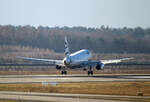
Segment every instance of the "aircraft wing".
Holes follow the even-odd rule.
[[[107,60],[93,61],[84,61],[77,67],[81,67],[92,66],[96,66],[98,64],[104,64],[105,65],[106,64],[117,63],[121,62],[125,60],[129,60],[134,58],[124,58],[122,59],[117,59]]]
[[[33,58],[27,57],[17,56],[17,58],[20,58],[26,60],[37,62],[43,62],[53,65],[57,65],[64,66],[63,60],[53,60],[47,59]]]
[[[117,63],[121,62],[125,60],[130,60],[135,58],[124,58],[122,59],[118,59],[106,60],[101,60],[101,63],[106,64]]]

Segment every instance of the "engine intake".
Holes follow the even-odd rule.
[[[65,61],[64,59],[64,64],[67,65],[69,65],[71,62],[71,58],[70,57],[66,57]]]
[[[102,63],[97,65],[96,66],[97,71],[98,70],[102,70],[104,68],[104,64]]]

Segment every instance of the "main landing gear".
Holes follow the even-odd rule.
[[[93,71],[91,65],[88,71],[88,75],[93,75]]]
[[[64,71],[65,70],[61,71],[62,76],[63,75],[67,75],[67,71],[66,70]]]
[[[67,75],[67,72],[64,67],[63,70],[61,72],[62,75]]]

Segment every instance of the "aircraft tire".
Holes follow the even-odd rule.
[[[61,71],[61,74],[64,75],[64,74],[67,75],[67,71]]]
[[[93,71],[88,71],[88,75],[93,75]]]
[[[90,71],[88,71],[88,75],[90,75]]]
[[[92,70],[90,74],[93,75],[93,71]]]
[[[64,71],[64,74],[67,75],[67,71]]]
[[[61,71],[62,76],[64,73],[64,71]]]

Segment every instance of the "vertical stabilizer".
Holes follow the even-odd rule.
[[[68,56],[70,55],[70,53],[68,45],[67,37],[65,35],[65,55]]]

